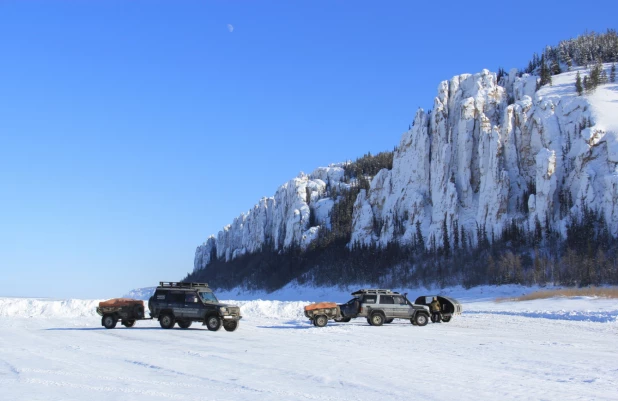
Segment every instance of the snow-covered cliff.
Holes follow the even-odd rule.
[[[577,215],[583,205],[602,211],[614,235],[618,235],[618,84],[601,85],[592,95],[577,96],[575,89],[575,71],[553,76],[553,85],[536,90],[537,77],[517,74],[515,69],[497,83],[496,74],[484,70],[477,74],[464,74],[440,83],[432,112],[417,111],[412,129],[404,133],[394,156],[392,170],[382,170],[372,179],[369,191],[361,190],[354,205],[351,243],[385,245],[394,240],[404,244],[414,241],[418,221],[426,246],[432,237],[441,244],[445,219],[450,238],[463,229],[471,242],[476,242],[477,227],[499,234],[505,224],[514,219],[531,227],[538,221],[564,233],[570,215]],[[340,164],[318,169],[309,176],[303,174],[280,187],[273,198],[264,198],[252,209],[196,249],[195,270],[203,269],[214,256],[229,260],[239,255],[256,251],[268,244],[280,250],[294,244],[305,248],[316,237],[320,227],[328,227],[334,201],[326,195],[329,188],[348,185],[343,182],[344,170]],[[314,213],[315,227],[310,227],[310,213]]]
[[[213,258],[229,260],[241,255],[257,251],[264,245],[272,246],[277,250],[290,247],[293,243],[305,249],[316,237],[321,226],[330,227],[329,215],[335,202],[327,196],[333,188],[345,188],[349,185],[343,182],[344,170],[340,164],[317,168],[311,175],[302,174],[281,186],[273,197],[263,198],[252,209],[236,218],[232,224],[225,227],[215,236],[209,237],[206,242],[197,248],[194,263],[195,270],[203,269]],[[310,213],[313,213],[316,226],[310,227]]]
[[[373,179],[369,191],[361,191],[355,203],[352,242],[383,245],[395,240],[410,244],[416,232],[415,223],[420,221],[425,242],[432,236],[441,245],[444,219],[451,238],[454,230],[464,228],[474,242],[477,227],[484,227],[487,233],[500,233],[504,224],[514,219],[525,220],[533,228],[537,218],[543,226],[547,223],[564,234],[569,215],[577,215],[582,204],[603,212],[614,234],[618,234],[618,173],[617,169],[618,104],[611,102],[618,98],[618,84],[600,86],[592,96],[576,96],[574,71],[553,76],[553,86],[545,86],[535,93],[536,77],[525,75],[519,78],[514,70],[498,83],[494,74],[484,70],[476,75],[465,74],[440,83],[432,112],[418,111],[411,130],[403,134],[391,171],[384,170]],[[559,202],[563,199],[571,199],[569,214],[561,214]],[[381,221],[381,230],[376,232],[375,220]],[[523,213],[524,201],[530,213]]]

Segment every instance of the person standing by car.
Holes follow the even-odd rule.
[[[440,315],[441,309],[440,304],[437,298],[438,297],[433,297],[433,299],[431,303],[430,304],[430,308],[432,315],[432,322],[436,323],[440,323],[441,321],[441,313]]]

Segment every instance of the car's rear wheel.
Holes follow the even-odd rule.
[[[177,323],[180,328],[185,329],[189,328],[191,326],[192,322],[190,321],[178,321]]]
[[[169,314],[163,314],[159,319],[160,326],[164,329],[172,329],[175,323],[175,320],[173,316]]]
[[[117,317],[112,314],[107,314],[103,316],[102,321],[102,325],[107,329],[112,329],[116,327],[117,321]]]
[[[215,315],[210,315],[212,316],[207,317],[206,322],[207,329],[211,331],[218,331],[221,327],[222,323],[220,318],[219,317]]]
[[[232,321],[224,321],[223,326],[225,331],[229,332],[233,332],[234,331],[238,328],[239,324],[239,321],[235,320],[230,320]]]
[[[451,320],[451,316],[443,316],[442,319],[443,322],[449,322]]]
[[[414,318],[414,322],[419,326],[424,326],[428,324],[429,319],[427,315],[423,313],[417,313]]]
[[[136,321],[134,320],[123,320],[122,323],[125,327],[130,328],[134,326]]]
[[[380,313],[375,313],[370,316],[370,324],[374,326],[380,326],[384,324],[385,320],[384,316]]]

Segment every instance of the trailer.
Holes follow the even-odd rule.
[[[461,303],[456,300],[452,298],[447,297],[438,295],[429,295],[425,296],[421,296],[416,299],[415,304],[423,305],[428,306],[430,305],[434,297],[436,297],[440,305],[441,321],[446,323],[450,321],[455,315],[460,315],[463,311],[463,307]]]
[[[128,328],[133,327],[137,320],[149,320],[153,318],[146,318],[145,316],[144,301],[126,298],[116,298],[100,302],[98,307],[96,308],[96,312],[102,317],[101,324],[103,326],[107,329],[114,329],[119,321],[122,325]]]
[[[305,316],[311,321],[314,326],[318,327],[322,327],[326,326],[329,320],[341,321],[342,317],[340,307],[336,303],[330,302],[322,302],[304,306],[304,312]]]

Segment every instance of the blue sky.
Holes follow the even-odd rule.
[[[418,107],[430,108],[439,82],[461,73],[525,66],[533,52],[588,30],[615,28],[618,2],[597,0],[594,18],[584,18],[574,4],[562,1],[535,3],[536,10],[515,3],[491,2],[323,1],[118,1],[110,0],[20,1],[0,1],[0,296],[88,297],[97,298],[118,296],[133,288],[155,285],[158,281],[180,279],[192,269],[195,247],[299,172],[395,147]]]

